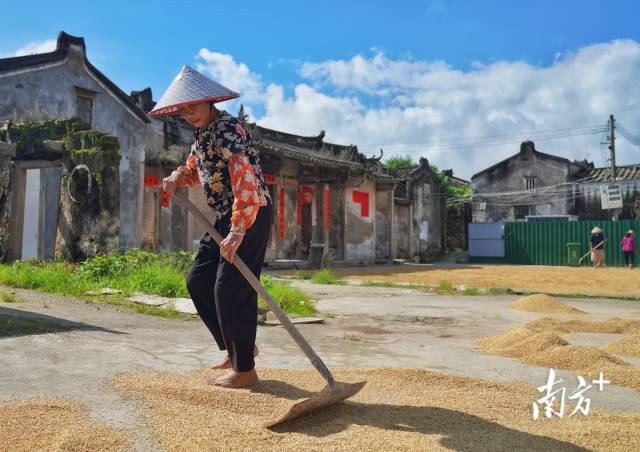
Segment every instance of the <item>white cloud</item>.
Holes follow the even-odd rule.
[[[262,85],[262,77],[258,74],[251,72],[245,63],[236,63],[235,59],[230,55],[211,51],[204,48],[199,51],[198,56],[197,70],[205,73],[210,76],[215,80],[227,87],[242,94],[243,101],[247,103],[254,103],[262,101],[263,92]]]
[[[49,39],[47,40],[30,42],[19,49],[12,56],[19,56],[35,54],[52,52],[56,49],[57,41],[54,39]]]
[[[458,175],[466,177],[516,152],[520,141],[533,138],[539,150],[571,158],[594,160],[597,165],[602,165],[600,136],[591,135],[544,141],[538,131],[575,128],[606,123],[609,113],[614,113],[625,127],[640,135],[640,44],[629,39],[582,47],[575,52],[557,56],[550,66],[535,66],[521,61],[475,62],[468,71],[457,69],[442,61],[416,61],[412,59],[391,59],[379,51],[369,57],[360,54],[348,59],[301,64],[299,73],[307,83],[299,83],[288,96],[283,87],[275,84],[265,87],[260,75],[251,72],[246,65],[236,63],[230,56],[202,50],[200,54],[210,75],[242,93],[245,101],[265,111],[257,120],[262,125],[294,133],[314,135],[324,128],[327,141],[359,145],[361,151],[374,154],[381,145],[388,155],[407,152],[417,158],[421,155],[443,168],[453,168]],[[620,140],[617,147],[619,164],[640,162],[640,149]],[[491,140],[495,146],[461,148],[473,137],[513,134]],[[456,150],[442,150],[446,146],[458,145]],[[488,140],[473,140],[478,143]]]

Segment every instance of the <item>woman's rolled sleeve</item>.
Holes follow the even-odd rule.
[[[233,154],[229,159],[229,173],[231,185],[234,196],[234,201],[232,206],[231,225],[231,231],[233,234],[242,235],[252,226],[254,222],[260,207],[260,202],[258,192],[258,182],[253,168],[244,152]]]
[[[196,155],[190,153],[185,164],[185,165],[179,167],[177,170],[184,175],[185,179],[184,180],[185,185],[189,187],[200,185],[201,183],[198,172]]]

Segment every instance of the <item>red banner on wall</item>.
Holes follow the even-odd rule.
[[[144,176],[144,186],[159,186],[160,184],[159,177],[157,176]]]
[[[299,186],[297,191],[296,206],[297,221],[297,225],[300,226],[302,225],[302,213],[303,195],[303,191],[301,186]]]
[[[279,233],[280,239],[284,240],[285,232],[285,198],[284,189],[280,187],[278,195],[279,213]]]
[[[274,185],[276,182],[276,178],[274,175],[263,173],[263,177],[266,184],[270,185]]]
[[[326,188],[324,192],[324,230],[328,230],[329,228],[329,188]]]
[[[360,215],[363,217],[369,217],[369,193],[354,190],[352,197],[354,203],[360,204]]]

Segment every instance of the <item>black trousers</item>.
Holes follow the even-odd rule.
[[[242,372],[249,371],[255,367],[253,354],[255,343],[257,324],[257,294],[236,267],[221,256],[219,247],[207,232],[201,240],[198,252],[186,276],[187,287],[197,310],[201,318],[213,336],[220,350],[227,350],[234,370]],[[253,226],[248,229],[236,254],[247,264],[256,277],[260,276],[270,232],[273,206],[261,206]],[[224,238],[230,232],[230,213],[215,223],[215,228]]]
[[[634,265],[635,263],[635,252],[631,251],[625,251],[623,252],[624,256],[624,261],[625,265]]]

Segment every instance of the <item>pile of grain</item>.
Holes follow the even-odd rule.
[[[605,351],[616,354],[633,357],[640,358],[640,334],[636,333],[623,336],[621,339],[601,346],[600,348]]]
[[[535,332],[549,332],[569,334],[570,333],[598,333],[621,334],[640,332],[640,320],[630,320],[614,317],[601,321],[567,320],[560,320],[548,317],[543,317],[531,321],[525,324],[524,327]]]
[[[263,427],[265,423],[282,413],[297,399],[306,397],[322,388],[323,382],[314,370],[258,369],[263,381],[252,390],[228,390],[207,386],[204,381],[217,373],[210,371],[202,371],[181,375],[156,372],[135,372],[121,375],[112,380],[114,387],[141,401],[141,409],[156,439],[166,450],[324,450],[575,450],[581,447],[597,450],[639,450],[640,413],[609,413],[595,409],[587,417],[579,416],[532,421],[531,404],[540,395],[532,387],[521,384],[496,382],[412,369],[344,369],[336,372],[337,380],[351,382],[367,380],[367,386],[351,400],[270,430]]]
[[[586,312],[560,302],[554,297],[544,294],[534,294],[522,298],[510,304],[509,307],[520,310],[539,313],[560,314],[569,314],[578,315],[587,314]]]
[[[120,431],[114,428],[101,426],[91,421],[85,409],[77,403],[59,398],[36,398],[32,399],[8,401],[0,403],[0,451],[34,451],[45,450],[68,451],[107,451],[130,450],[128,438]]]
[[[613,318],[600,322],[589,322],[576,320],[562,321],[545,317],[527,323],[523,325],[509,330],[499,336],[479,339],[476,342],[482,352],[516,358],[527,364],[574,371],[585,377],[596,378],[601,371],[612,383],[640,390],[640,367],[628,363],[605,351],[595,347],[569,344],[560,334],[580,332],[593,332],[616,333],[637,331],[640,322]]]

